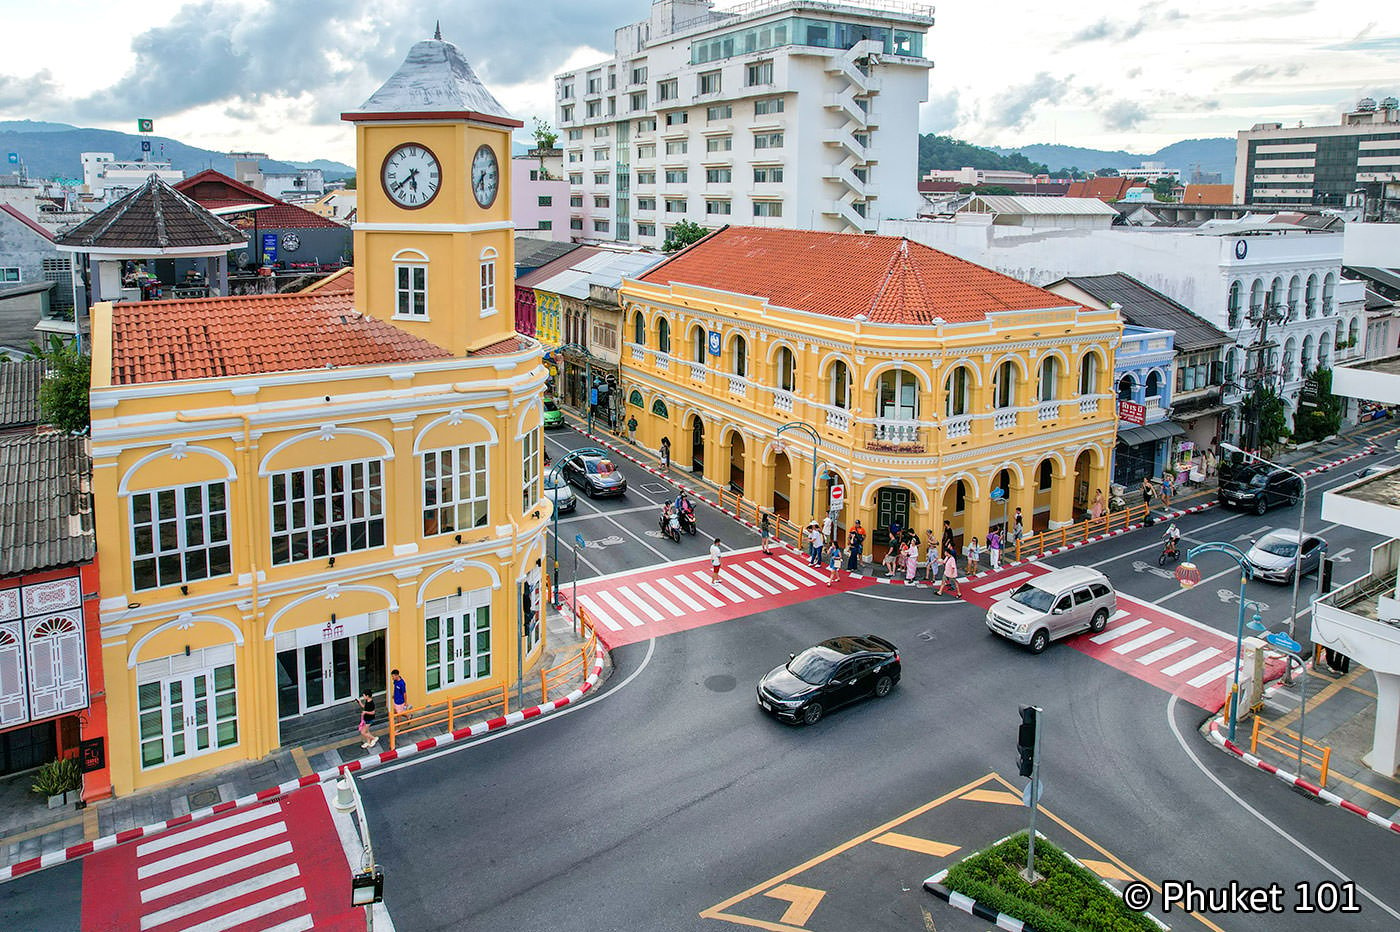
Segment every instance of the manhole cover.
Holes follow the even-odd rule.
[[[640,486],[642,490],[652,494],[664,494],[669,492],[669,488],[663,484],[657,483],[647,483]]]
[[[203,789],[187,795],[192,810],[200,809],[217,804],[221,801],[219,791],[215,788]]]
[[[737,682],[735,676],[722,674],[707,677],[704,682],[705,687],[710,690],[716,692],[726,692],[731,691],[736,688]]]

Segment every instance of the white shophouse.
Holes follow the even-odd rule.
[[[662,244],[668,228],[685,219],[713,228],[732,224],[871,233],[881,219],[915,217],[922,202],[917,190],[918,112],[928,97],[930,60],[925,57],[924,38],[933,21],[932,7],[891,0],[885,10],[826,0],[757,0],[718,11],[710,0],[653,0],[650,18],[616,29],[614,58],[555,77],[556,111],[570,192],[570,232],[576,240],[633,242],[652,247]]]

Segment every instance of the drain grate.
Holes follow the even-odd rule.
[[[188,795],[191,810],[195,810],[214,805],[221,801],[220,793],[217,788],[210,788],[197,791]]]
[[[668,487],[660,483],[646,483],[639,486],[642,490],[651,494],[664,494],[670,491]]]

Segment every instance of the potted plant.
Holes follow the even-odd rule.
[[[75,802],[81,786],[81,776],[77,758],[63,758],[44,764],[39,770],[31,787],[32,791],[47,797],[49,809],[63,808],[71,797]]]

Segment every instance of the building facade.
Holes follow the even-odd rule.
[[[883,548],[891,520],[922,532],[950,522],[957,536],[981,538],[1022,508],[1026,527],[1061,527],[1076,519],[1098,488],[1106,491],[1115,427],[1111,380],[1113,352],[1122,330],[1116,313],[1086,309],[1046,292],[898,238],[728,227],[621,286],[626,414],[639,420],[638,440],[653,449],[669,438],[674,463],[796,522],[826,515],[836,485],[846,503],[836,514],[843,529],[859,518]]]
[[[517,231],[549,240],[566,241],[570,240],[569,219],[569,184],[562,178],[544,177],[539,159],[526,156],[518,156],[511,159],[512,186],[513,190],[511,215]]]
[[[933,21],[932,8],[905,4],[897,11],[882,11],[850,4],[780,0],[752,3],[734,11],[716,11],[711,0],[653,0],[650,18],[616,29],[613,59],[555,77],[556,113],[571,194],[570,235],[582,241],[626,241],[659,247],[671,226],[684,219],[715,228],[728,222],[803,229],[872,231],[880,218],[916,216],[921,203],[917,190],[918,105],[927,100],[929,60],[924,56],[923,39]]]
[[[433,39],[415,44],[398,72],[360,108],[343,115],[355,125],[361,179],[353,288],[94,307],[93,440],[102,593],[102,648],[112,722],[113,783],[119,793],[263,755],[282,744],[291,728],[345,731],[360,691],[385,694],[389,668],[400,668],[419,707],[506,688],[540,655],[544,635],[539,610],[548,501],[541,498],[541,390],[545,381],[537,343],[513,333],[509,155],[511,130],[520,126],[483,87],[455,45]]]

